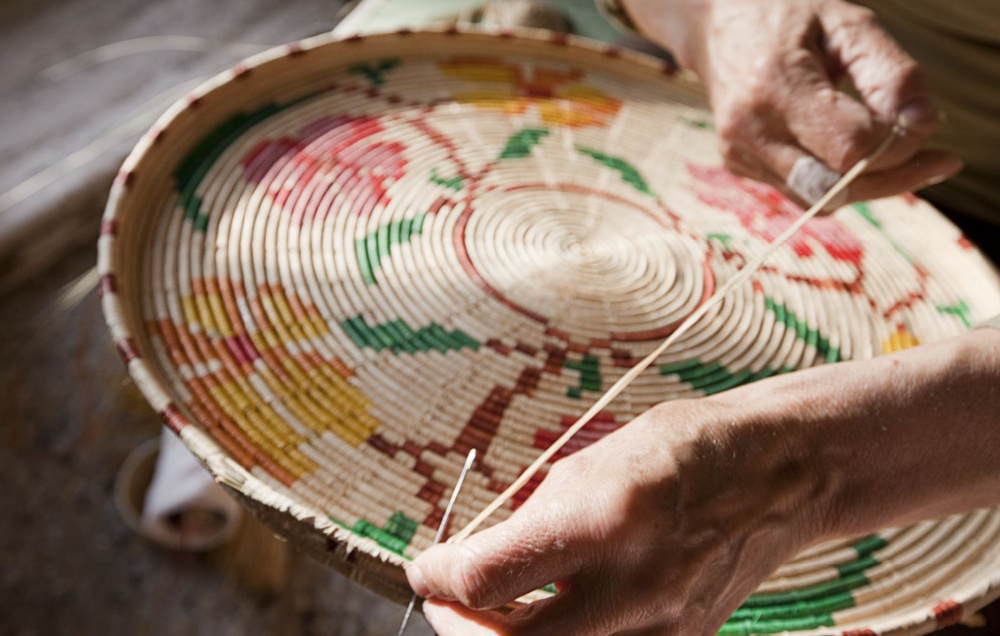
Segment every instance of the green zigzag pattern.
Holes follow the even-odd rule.
[[[655,198],[657,196],[650,188],[636,168],[622,158],[613,156],[591,149],[577,146],[577,150],[581,153],[590,157],[610,168],[620,173],[622,179],[627,183],[631,185],[639,191]]]
[[[271,103],[248,113],[237,113],[219,125],[200,141],[184,158],[174,172],[175,188],[180,194],[179,206],[184,210],[185,218],[193,222],[195,231],[205,232],[210,218],[202,213],[203,198],[194,194],[210,168],[229,146],[247,130],[257,123],[293,104],[281,106]]]
[[[808,587],[786,592],[753,595],[736,611],[718,633],[721,636],[745,636],[811,629],[835,625],[831,613],[856,606],[853,590],[869,585],[870,581],[865,572],[880,564],[872,553],[885,547],[888,543],[879,535],[871,535],[858,541],[853,547],[858,556],[856,560],[836,566],[838,577]]]
[[[478,350],[480,343],[464,332],[458,329],[448,331],[438,324],[433,322],[416,330],[412,329],[404,320],[398,319],[370,326],[361,315],[341,321],[341,326],[354,343],[361,348],[370,347],[379,352],[388,349],[395,354],[406,353],[413,354],[434,350],[445,353],[466,348]]]
[[[756,373],[746,370],[734,373],[717,362],[705,363],[698,359],[692,359],[677,363],[659,366],[660,375],[677,374],[682,382],[689,384],[696,390],[701,390],[707,395],[717,393],[775,375],[791,372],[795,369],[785,367],[778,369],[766,367]],[[768,297],[764,299],[766,310],[773,312],[777,321],[793,332],[798,339],[815,348],[828,364],[843,360],[839,348],[830,345],[829,340],[821,335],[818,330],[808,327],[807,323],[784,305]]]
[[[390,518],[384,528],[379,528],[364,519],[359,520],[351,530],[356,534],[376,541],[380,546],[397,554],[402,555],[415,534],[419,524],[416,520],[408,518],[401,512],[396,512]]]
[[[463,179],[459,174],[449,179],[445,179],[439,176],[436,168],[432,168],[430,178],[431,182],[457,191],[460,190],[463,184]]]
[[[356,256],[363,280],[369,285],[376,285],[375,272],[381,268],[382,259],[389,257],[394,245],[410,242],[413,236],[421,233],[426,214],[421,213],[412,218],[386,223],[364,237],[356,240]]]
[[[585,354],[581,360],[564,360],[562,367],[575,370],[580,373],[580,384],[575,387],[569,387],[567,390],[567,396],[579,399],[583,390],[598,392],[602,391],[602,378],[599,368],[599,360],[595,355]]]
[[[533,147],[539,144],[543,138],[549,134],[549,130],[542,128],[525,128],[509,137],[505,146],[499,157],[501,159],[508,159],[523,158],[529,156]]]
[[[889,236],[885,234],[883,225],[866,202],[857,202],[851,205],[865,220],[875,228],[880,231],[898,253],[908,262],[913,263],[915,259]]]
[[[384,74],[400,64],[400,59],[396,58],[389,58],[366,64],[358,64],[350,67],[349,72],[361,75],[368,78],[374,85],[380,85],[384,83]]]
[[[940,305],[936,306],[937,311],[941,313],[955,316],[959,318],[967,328],[972,326],[972,321],[970,317],[970,308],[965,301],[960,301],[953,305]]]
[[[789,309],[784,304],[778,303],[768,297],[765,301],[765,309],[774,313],[777,320],[795,333],[797,338],[804,341],[808,345],[815,347],[820,355],[824,356],[826,363],[833,363],[843,360],[839,348],[831,346],[828,339],[822,336],[817,329],[810,328],[805,321],[797,317],[795,313]]]
[[[345,530],[349,531],[360,537],[368,538],[374,541],[380,546],[406,558],[403,553],[408,546],[420,525],[418,521],[408,518],[400,510],[391,516],[384,528],[380,528],[365,519],[359,519],[352,528],[334,517],[327,516],[329,520]]]

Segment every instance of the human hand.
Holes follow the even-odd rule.
[[[599,442],[556,463],[538,489],[510,519],[454,545],[437,545],[418,557],[406,572],[416,593],[434,600],[424,603],[424,614],[440,636],[472,636],[477,634],[603,636],[613,634],[712,635],[764,578],[816,536],[819,530],[812,503],[823,484],[819,474],[789,455],[788,447],[748,418],[746,406],[721,399],[707,398],[660,405]],[[506,615],[494,611],[524,594],[553,582],[561,590],[556,596],[524,606]]]
[[[839,0],[625,0],[624,5],[641,32],[673,52],[681,64],[695,72],[708,88],[726,166],[733,173],[772,184],[803,207],[815,202],[854,164],[869,154],[898,123],[904,130],[885,154],[831,206],[831,210],[851,201],[872,199],[909,191],[947,179],[963,168],[958,156],[922,148],[936,128],[936,115],[919,65],[887,33],[870,10]],[[849,80],[858,97],[837,89],[843,79]]]

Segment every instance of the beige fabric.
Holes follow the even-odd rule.
[[[951,211],[959,212],[1000,224],[1000,3],[995,0],[861,0],[857,2],[875,10],[888,30],[921,64],[933,89],[935,102],[946,118],[931,144],[956,153],[966,162],[966,169],[957,177],[923,192],[929,199]]]

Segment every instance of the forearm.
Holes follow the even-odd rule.
[[[980,329],[944,342],[923,346],[876,359],[821,367],[744,387],[719,398],[745,405],[750,421],[764,422],[754,434],[767,433],[762,426],[781,438],[786,458],[804,463],[817,480],[815,507],[810,513],[821,519],[818,537],[855,534],[1000,503],[1000,330]]]

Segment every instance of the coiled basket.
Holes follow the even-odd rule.
[[[167,111],[133,150],[117,177],[102,227],[99,265],[106,320],[128,369],[154,409],[235,496],[295,545],[381,594],[401,602],[410,597],[402,565],[430,544],[464,457],[474,447],[480,456],[454,511],[454,528],[469,521],[616,380],[801,212],[771,188],[734,177],[723,169],[701,89],[657,60],[563,36],[404,32],[340,41],[319,37],[260,54],[207,82]],[[563,455],[590,443],[661,401],[715,393],[748,382],[821,364],[869,357],[958,334],[1000,310],[1000,281],[986,260],[943,215],[913,196],[857,204],[811,222],[746,285],[729,296],[576,438]],[[723,634],[919,634],[958,621],[1000,593],[1000,513],[988,510],[816,547],[782,568],[725,624]],[[504,518],[529,495],[537,479],[493,519]]]

